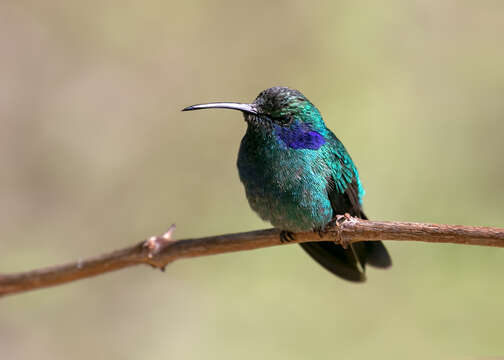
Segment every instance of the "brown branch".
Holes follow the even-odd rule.
[[[140,264],[147,264],[163,270],[167,264],[178,259],[262,248],[281,244],[278,230],[272,229],[216,236],[194,239],[172,240],[173,224],[164,235],[150,238],[133,246],[96,257],[63,265],[19,273],[0,275],[0,296],[18,293],[45,287],[57,285]],[[297,233],[293,243],[320,241],[337,241],[343,244],[364,241],[391,240],[462,244],[504,247],[504,229],[487,227],[458,226],[400,222],[385,222],[367,221],[346,216],[339,224],[330,228],[322,237],[313,232]]]

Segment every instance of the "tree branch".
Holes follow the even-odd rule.
[[[0,296],[18,293],[61,284],[97,275],[135,265],[146,264],[164,270],[166,265],[178,259],[209,255],[281,245],[279,231],[274,229],[254,231],[193,239],[172,240],[172,234],[175,228],[173,224],[168,231],[161,236],[152,237],[133,246],[88,259],[62,265],[19,273],[0,275]],[[323,237],[314,232],[297,233],[292,243],[320,241],[334,241],[346,244],[361,241],[395,240],[402,241],[416,241],[504,247],[504,229],[487,227],[458,226],[403,222],[382,222],[362,220],[345,215],[326,231]]]

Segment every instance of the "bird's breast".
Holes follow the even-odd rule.
[[[297,149],[280,146],[275,139],[264,139],[251,138],[246,135],[242,141],[238,157],[238,167],[240,178],[244,186],[250,206],[265,220],[269,221],[274,226],[283,230],[296,231],[306,231],[323,226],[330,221],[332,214],[331,206],[327,193],[327,181],[329,170],[323,161],[319,150],[305,149]]]

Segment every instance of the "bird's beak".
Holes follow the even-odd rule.
[[[221,108],[228,109],[238,110],[244,112],[244,113],[257,114],[257,110],[253,104],[248,104],[228,102],[217,102],[219,103],[214,103],[200,104],[189,106],[181,110],[183,111],[187,111],[205,109]]]

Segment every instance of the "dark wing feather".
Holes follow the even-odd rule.
[[[361,207],[358,192],[358,185],[355,177],[347,187],[344,194],[338,194],[333,190],[328,192],[332,207],[334,216],[348,213],[353,216],[363,219],[368,219]],[[392,262],[389,254],[381,241],[374,241],[370,242],[364,242],[354,243],[353,246],[363,267],[367,264],[375,267],[386,268],[391,266]]]

